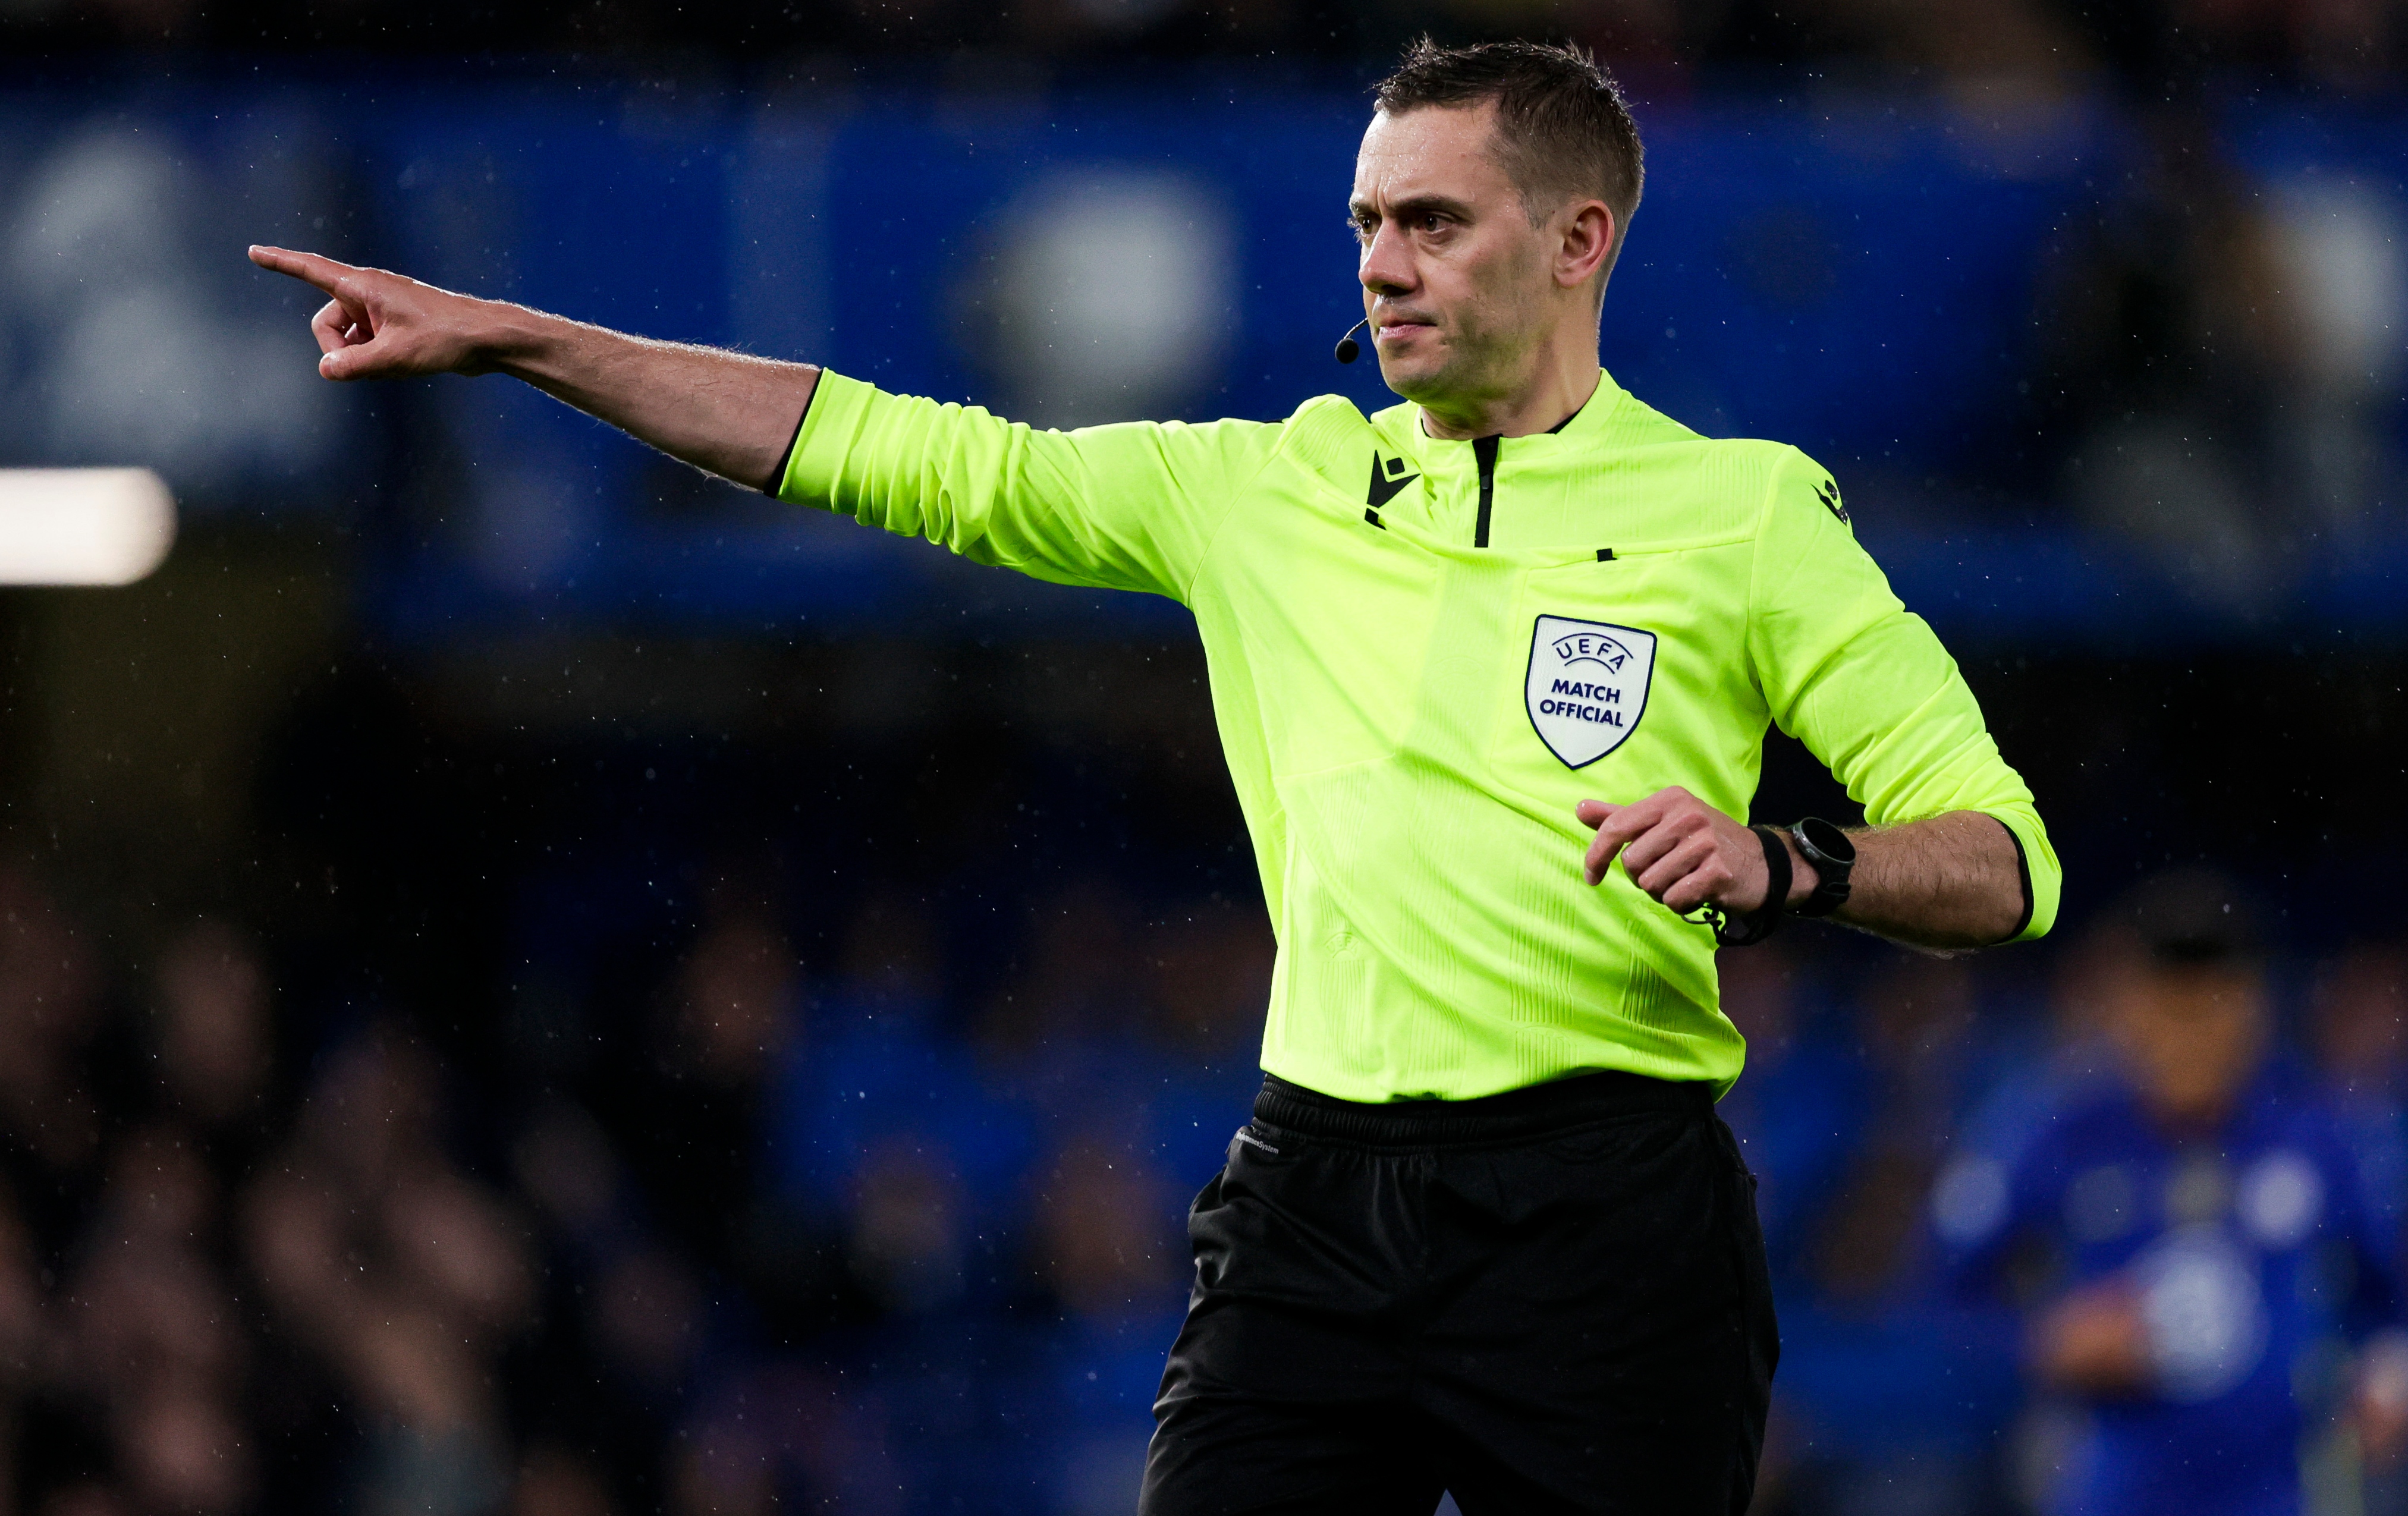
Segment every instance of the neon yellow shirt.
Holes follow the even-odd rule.
[[[1205,649],[1219,730],[1255,851],[1279,949],[1262,1055],[1270,1073],[1341,1099],[1470,1098],[1600,1068],[1728,1087],[1741,1070],[1744,1040],[1720,1011],[1710,929],[1680,920],[1614,869],[1599,888],[1584,883],[1580,798],[1628,803],[1677,783],[1733,816],[1748,812],[1769,722],[1802,739],[1880,825],[1966,808],[1997,817],[2018,841],[2028,879],[2027,938],[2053,923],[2061,875],[2028,788],[2002,760],[1957,668],[1924,621],[1906,612],[1854,535],[1828,475],[1793,447],[1699,437],[1603,379],[1589,404],[1555,434],[1474,442],[1432,440],[1410,404],[1366,418],[1341,396],[1311,399],[1283,422],[1132,423],[1044,433],[967,408],[889,394],[829,372],[822,377],[779,493],[1053,581],[1163,594],[1193,609]]]

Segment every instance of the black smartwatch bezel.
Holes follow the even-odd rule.
[[[1786,831],[1800,853],[1816,869],[1817,884],[1808,897],[1794,908],[1790,913],[1806,918],[1828,916],[1849,898],[1852,889],[1850,877],[1857,855],[1853,843],[1839,826],[1821,818],[1806,817],[1792,824]]]

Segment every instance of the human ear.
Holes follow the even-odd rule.
[[[1559,216],[1560,234],[1555,262],[1555,278],[1560,288],[1571,289],[1586,284],[1603,266],[1614,244],[1616,219],[1612,210],[1599,200],[1574,201]]]

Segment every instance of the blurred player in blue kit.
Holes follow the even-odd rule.
[[[2408,1376],[2395,1323],[2401,1307],[2398,1239],[2368,1203],[2364,1162],[2337,1109],[2306,1074],[2274,1054],[2269,985],[2247,903],[2215,875],[2181,872],[2144,884],[2105,918],[2097,1003],[2117,1052],[2118,1077],[2067,1090],[2057,1109],[2009,1152],[1966,1154],[1942,1178],[1933,1214],[1956,1286],[1973,1295],[2014,1299],[2027,1308],[2026,1366],[2037,1392],[2074,1408],[2077,1428],[2042,1505],[2052,1516],[2280,1516],[2301,1509],[2301,1452],[2330,1412],[2344,1416],[2370,1463],[2394,1458],[2408,1429]]]

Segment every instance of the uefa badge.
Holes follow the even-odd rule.
[[[1526,708],[1534,729],[1551,751],[1570,768],[1582,768],[1613,751],[1635,730],[1648,696],[1656,645],[1655,634],[1632,628],[1542,615],[1536,619],[1526,680]]]

